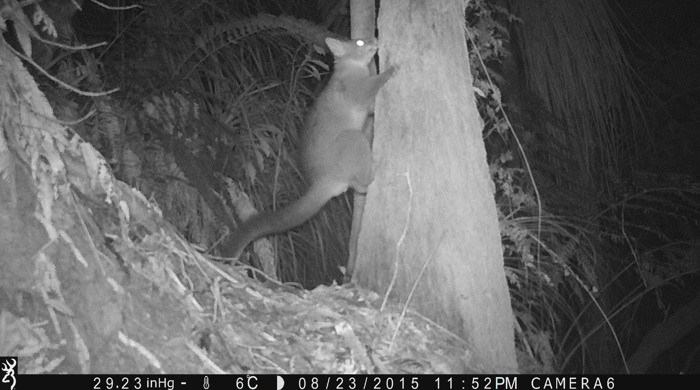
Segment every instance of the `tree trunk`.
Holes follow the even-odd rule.
[[[351,38],[354,39],[372,38],[376,29],[376,23],[375,0],[350,0],[351,30]],[[344,277],[345,282],[350,281],[353,273],[356,260],[359,235],[366,197],[365,194],[353,192],[353,215],[348,250],[348,258],[346,270]],[[373,121],[369,119],[364,130],[372,140],[373,125]],[[373,74],[377,74],[374,63],[371,66]]]
[[[391,296],[405,302],[416,280],[417,285],[409,303],[410,307],[443,325],[468,341],[471,346],[469,368],[487,372],[511,373],[517,370],[514,348],[513,316],[505,276],[495,202],[481,133],[482,125],[476,107],[464,30],[464,0],[424,1],[382,0],[379,17],[381,71],[393,65],[401,68],[379,93],[375,110],[376,130],[374,136],[375,179],[368,192],[358,245],[357,264],[353,281],[379,292],[386,292],[391,287]]]
[[[352,39],[373,38],[376,25],[375,21],[376,17],[375,8],[375,0],[350,0],[351,36]]]

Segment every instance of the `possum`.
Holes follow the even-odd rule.
[[[305,222],[315,215],[329,200],[351,189],[364,194],[373,179],[371,145],[370,135],[364,129],[368,117],[373,111],[375,96],[383,85],[393,76],[398,68],[392,67],[377,75],[372,75],[369,66],[378,48],[376,39],[343,41],[327,37],[325,41],[334,56],[334,70],[329,82],[316,100],[306,119],[301,136],[300,154],[302,173],[310,186],[302,197],[278,211],[260,213],[243,222],[230,237],[228,254],[236,259],[250,242],[267,235],[284,232]]]

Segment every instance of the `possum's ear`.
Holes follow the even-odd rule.
[[[329,37],[325,39],[325,41],[328,46],[333,54],[337,57],[341,57],[345,55],[346,51],[345,44],[342,42],[336,39]]]

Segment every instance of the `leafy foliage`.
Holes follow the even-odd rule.
[[[516,334],[527,357],[521,356],[521,368],[524,361],[540,361],[537,371],[610,370],[628,354],[634,342],[633,319],[641,298],[651,292],[659,295],[665,286],[699,270],[694,260],[700,223],[697,187],[687,175],[651,175],[640,170],[640,150],[653,150],[647,130],[635,117],[641,117],[642,98],[632,78],[632,72],[612,24],[612,13],[600,2],[557,2],[541,0],[539,6],[523,2],[512,2],[516,17],[476,0],[468,16],[474,56],[472,67],[479,98],[479,108],[485,122],[485,139],[496,189],[507,270],[517,323]],[[506,30],[498,20],[512,20],[511,28]]]

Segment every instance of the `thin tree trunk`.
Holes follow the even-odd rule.
[[[515,372],[517,368],[514,349],[513,316],[505,277],[496,209],[481,131],[483,127],[476,108],[464,31],[464,0],[425,1],[382,0],[379,18],[381,71],[392,65],[400,66],[398,73],[380,92],[376,103],[375,158],[375,179],[368,192],[360,234],[354,282],[384,293],[392,286],[391,296],[405,302],[415,282],[417,286],[408,305],[462,336],[472,347],[465,369],[502,373]]]
[[[374,37],[376,26],[375,0],[350,0],[351,22],[351,38],[356,39],[369,38]],[[350,235],[348,253],[348,259],[344,281],[350,281],[354,270],[357,253],[357,247],[359,236],[359,232],[365,204],[366,196],[355,192],[353,195],[353,216]],[[365,130],[371,141],[373,130],[373,120],[368,120]],[[376,73],[376,68],[372,72]],[[371,68],[375,68],[373,64]]]
[[[351,35],[352,39],[369,38],[374,37],[376,23],[375,0],[350,0]]]

